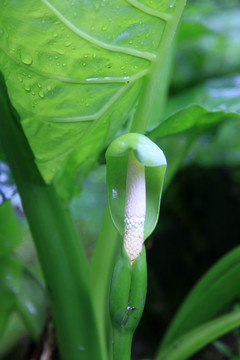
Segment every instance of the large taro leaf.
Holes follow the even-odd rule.
[[[151,64],[156,61],[160,64],[159,75],[185,2],[185,0],[91,0],[31,0],[5,0],[0,3],[0,67],[4,75],[12,103],[19,113],[24,131],[33,150],[37,164],[44,178],[48,182],[61,178],[62,172],[72,175],[73,171],[85,160],[92,163],[99,154],[133,112],[141,87],[143,77],[150,72]]]

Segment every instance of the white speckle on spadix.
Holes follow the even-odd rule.
[[[144,165],[141,164],[136,158],[132,152],[130,152],[128,162],[127,180],[126,189],[126,194],[125,217],[124,222],[125,226],[124,235],[124,243],[125,249],[128,255],[131,262],[132,263],[141,252],[144,239],[144,226],[146,210],[146,195],[145,172]]]

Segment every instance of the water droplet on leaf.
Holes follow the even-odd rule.
[[[44,97],[44,93],[41,89],[41,92],[40,90],[38,94],[41,99],[45,98]]]
[[[30,92],[31,89],[29,85],[25,85],[24,89],[28,92]]]
[[[33,61],[32,56],[29,54],[23,51],[22,51],[21,55],[21,59],[23,63],[27,65],[31,65]]]
[[[72,43],[72,41],[66,41],[64,44],[65,47],[69,47]]]

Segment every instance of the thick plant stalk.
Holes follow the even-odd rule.
[[[134,152],[130,152],[128,162],[127,182],[126,187],[125,226],[123,244],[114,269],[110,300],[110,308],[113,330],[113,360],[130,360],[131,354],[132,337],[141,318],[145,303],[147,280],[147,271],[145,249],[143,245],[144,239],[144,225],[146,209],[146,196],[145,175],[144,166],[138,162],[133,153]]]
[[[24,209],[33,235],[39,258],[45,277],[53,315],[56,327],[59,347],[62,359],[67,360],[103,360],[100,349],[99,340],[88,289],[86,278],[86,260],[84,252],[75,230],[74,225],[67,211],[63,206],[58,197],[53,186],[45,184],[35,164],[33,155],[23,132],[19,124],[18,119],[11,106],[7,96],[7,92],[2,78],[0,78],[1,95],[0,100],[0,138],[2,146],[8,160],[20,193]]]

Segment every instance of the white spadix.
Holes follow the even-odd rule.
[[[146,213],[146,194],[145,171],[144,165],[139,162],[134,155],[133,151],[129,152],[126,188],[126,196],[125,211],[124,226],[125,224],[124,233],[124,246],[127,253],[132,264],[136,257],[140,254],[144,240],[144,225]]]

